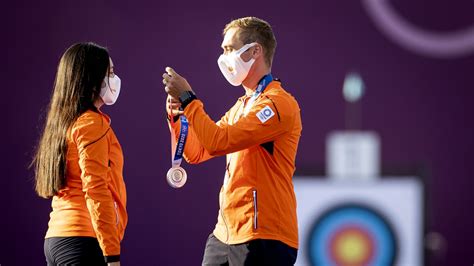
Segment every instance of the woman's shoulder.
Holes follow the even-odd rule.
[[[71,131],[72,139],[86,142],[95,140],[105,135],[110,127],[108,122],[103,115],[98,112],[93,111],[89,110],[79,116],[73,125],[72,124]]]

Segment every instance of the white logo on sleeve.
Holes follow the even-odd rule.
[[[271,108],[267,105],[260,111],[256,114],[259,120],[263,123],[264,123],[269,120],[269,119],[275,115],[275,114]]]

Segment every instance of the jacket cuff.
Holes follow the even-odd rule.
[[[116,255],[112,256],[104,256],[105,262],[108,263],[115,262],[119,262],[120,260],[120,255]]]

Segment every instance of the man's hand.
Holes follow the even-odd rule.
[[[192,89],[188,82],[171,68],[170,67],[166,67],[166,73],[163,74],[163,83],[165,86],[165,91],[171,96],[176,99],[180,99],[179,98],[183,92],[188,91],[192,91]]]
[[[181,104],[178,99],[175,98],[169,95],[168,94],[166,105],[166,110],[169,117],[171,118],[184,113],[183,111],[179,110]]]

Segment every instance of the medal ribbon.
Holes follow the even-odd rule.
[[[171,125],[170,129],[171,133],[171,144],[172,152],[171,150],[172,163],[172,167],[179,167],[181,164],[183,156],[184,150],[189,128],[189,125],[187,119],[184,115],[181,115],[180,118],[181,124],[179,136],[177,142],[175,138],[174,122],[174,118],[172,116],[171,119]]]

